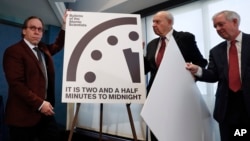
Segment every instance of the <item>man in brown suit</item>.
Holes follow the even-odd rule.
[[[40,41],[43,35],[44,29],[43,21],[39,17],[32,16],[25,20],[22,29],[22,40],[6,49],[3,58],[3,67],[9,88],[8,91],[8,97],[6,107],[6,121],[9,127],[10,140],[13,141],[53,141],[60,140],[58,128],[54,117],[54,113],[53,109],[55,101],[54,90],[54,66],[52,56],[58,52],[63,48],[65,31],[61,30],[55,42],[51,45],[47,45],[41,42]],[[35,48],[36,46],[41,53],[40,59]],[[65,12],[64,19],[64,23],[63,27],[65,27],[65,20],[67,15]]]

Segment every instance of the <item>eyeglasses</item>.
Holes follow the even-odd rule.
[[[39,27],[31,26],[30,27],[26,27],[28,28],[33,31],[39,30],[37,31],[40,33],[44,31],[43,28]]]

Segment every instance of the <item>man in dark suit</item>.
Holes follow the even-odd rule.
[[[44,29],[43,21],[39,17],[32,16],[25,20],[22,29],[22,40],[6,49],[3,58],[3,67],[9,88],[8,91],[8,97],[6,107],[6,121],[9,127],[10,141],[54,141],[59,140],[59,131],[54,117],[54,113],[53,109],[55,101],[54,89],[54,69],[52,56],[63,48],[65,31],[61,30],[55,42],[51,45],[47,45],[41,42],[40,41],[43,35]],[[41,57],[40,59],[35,48],[36,46],[41,53]],[[65,25],[66,14],[65,12],[64,19],[64,23]]]
[[[150,73],[150,79],[147,88],[148,93],[154,81],[154,79],[157,73],[160,62],[158,64],[157,57],[159,53],[160,55],[161,46],[162,42],[166,41],[165,46],[166,48],[167,44],[167,43],[171,36],[173,36],[179,48],[182,55],[183,55],[184,59],[186,62],[190,62],[198,64],[203,67],[207,66],[207,61],[208,60],[204,59],[197,46],[196,43],[194,35],[188,32],[178,32],[173,29],[173,25],[174,21],[173,17],[171,13],[166,11],[158,11],[153,17],[153,29],[156,35],[160,36],[159,37],[154,39],[150,42],[148,44],[146,49],[147,49],[146,55],[144,59],[145,69],[145,71],[146,75],[149,71]],[[151,140],[153,141],[157,141],[156,137],[151,133]]]
[[[216,30],[220,37],[226,40],[220,43],[210,50],[209,64],[207,69],[202,69],[198,66],[194,64],[187,63],[186,67],[198,80],[212,83],[214,82],[218,82],[214,112],[214,117],[219,124],[221,139],[221,141],[240,141],[250,135],[245,134],[245,137],[239,137],[237,130],[238,128],[240,132],[243,127],[249,129],[250,121],[250,35],[244,33],[239,30],[240,16],[236,12],[232,11],[225,10],[218,13],[213,16],[213,23]],[[235,48],[235,59],[232,58],[232,49]],[[232,45],[231,44],[232,41],[236,41],[236,44]],[[234,75],[232,75],[232,72],[238,72]],[[235,63],[231,62],[236,59]],[[249,137],[246,141],[250,141]],[[250,130],[246,131],[250,133]]]

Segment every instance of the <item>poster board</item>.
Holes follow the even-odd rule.
[[[143,60],[143,54],[141,28],[141,20],[139,15],[133,14],[98,13],[96,12],[85,12],[69,11],[66,23],[65,47],[64,52],[63,80],[62,93],[62,102],[67,103],[144,103],[146,96],[145,80]]]
[[[142,109],[141,115],[146,123],[159,141],[211,141],[211,133],[212,125],[207,123],[211,121],[211,115],[203,98],[190,72],[185,69],[185,61],[173,37],[171,37],[166,48],[165,53],[158,71],[148,95],[147,99]]]

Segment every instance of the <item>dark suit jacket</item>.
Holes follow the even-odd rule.
[[[187,62],[191,62],[195,64],[197,64],[202,67],[204,67],[207,65],[207,61],[208,60],[204,59],[197,46],[196,43],[194,35],[188,32],[178,32],[174,30],[173,32],[173,36],[183,56],[185,61]],[[155,56],[159,40],[160,40],[160,38],[156,38],[152,40],[152,41],[148,43],[147,47],[147,51],[146,55],[144,59],[145,67],[145,73],[151,72],[151,76],[147,89],[149,93],[149,89],[150,89],[155,77],[158,69],[156,65],[155,58]]]
[[[39,65],[38,60],[32,51],[24,41],[25,40],[21,40],[21,41],[7,48],[4,54],[3,61],[3,66],[7,82],[9,86],[8,93],[8,97],[6,107],[6,121],[8,125],[18,126],[22,127],[36,125],[34,124],[38,123],[42,115],[38,110],[45,98],[46,89],[45,82],[45,78]],[[64,44],[64,36],[65,32],[62,30],[54,43],[50,45],[46,45],[40,42],[38,46],[44,53],[48,78],[47,99],[54,107],[55,100],[54,91],[54,68],[53,63],[52,56],[63,48]]]
[[[216,46],[210,50],[209,60],[209,64],[207,69],[203,69],[203,74],[201,78],[197,78],[201,81],[212,82],[217,82],[218,80],[218,84],[216,93],[216,97],[214,113],[214,117],[218,122],[222,122],[225,118],[226,110],[227,110],[228,98],[229,89],[228,80],[228,69],[227,48],[227,42],[225,41]],[[250,35],[248,34],[244,34],[243,32],[242,39],[241,61],[241,67],[242,87],[244,99],[248,114],[250,115]]]

